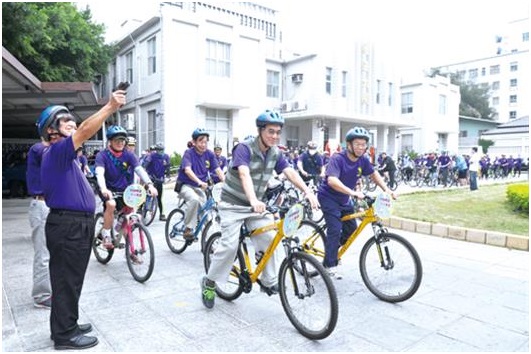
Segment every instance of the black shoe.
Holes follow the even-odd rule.
[[[276,284],[270,287],[261,286],[260,289],[263,293],[264,291],[268,296],[272,296],[273,295],[278,294],[279,290],[278,284]]]
[[[99,343],[97,337],[90,336],[86,336],[82,334],[73,337],[68,340],[64,341],[56,341],[54,346],[56,350],[80,349],[84,349],[93,347]]]
[[[162,221],[166,221],[166,217],[163,213],[161,216],[160,214],[159,220]]]
[[[92,325],[89,323],[85,323],[87,324],[79,324],[78,327],[79,331],[81,335],[88,333],[92,331]],[[55,340],[53,338],[53,333],[50,337],[51,340]]]

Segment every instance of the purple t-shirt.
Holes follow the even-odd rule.
[[[448,168],[451,160],[449,156],[447,155],[442,155],[438,157],[439,166],[446,166],[443,168]]]
[[[244,144],[238,144],[233,151],[230,168],[235,169],[242,165],[249,166],[251,159],[251,151],[249,147]],[[280,175],[287,167],[291,167],[287,160],[284,158],[283,154],[279,154],[279,157],[276,163],[275,168],[275,172]],[[264,161],[267,153],[271,150],[267,150],[264,156]]]
[[[186,184],[198,187],[198,184],[191,180],[184,171],[185,167],[190,167],[196,176],[203,182],[207,182],[208,178],[208,174],[213,175],[215,174],[215,170],[219,167],[216,157],[213,151],[207,149],[203,154],[199,154],[193,147],[186,150],[181,161],[181,165],[179,171],[178,180]]]
[[[33,145],[29,150],[27,156],[27,165],[26,178],[28,193],[33,196],[38,195],[43,195],[43,192],[41,184],[41,168],[42,156],[44,151],[47,147],[41,142],[40,142]]]
[[[46,148],[42,156],[41,173],[41,182],[47,206],[52,209],[60,209],[93,213],[95,212],[95,200],[94,193],[88,181],[79,167],[77,161],[77,154],[74,148],[72,136],[57,142]]]
[[[120,156],[110,157],[114,156],[107,148],[97,154],[95,161],[95,167],[103,167],[105,170],[105,176],[106,187],[113,192],[123,192],[128,186],[134,182],[134,169],[140,164],[135,154],[125,149]]]
[[[346,204],[349,200],[349,196],[340,192],[336,191],[328,185],[328,177],[332,176],[337,178],[346,186],[352,189],[354,189],[359,178],[372,174],[374,169],[368,158],[364,156],[361,157],[355,162],[349,159],[347,150],[342,151],[332,155],[326,169],[325,175],[325,180],[320,185],[318,192],[321,197],[328,197],[334,199],[340,204]]]
[[[144,164],[146,171],[150,175],[152,179],[158,182],[164,182],[165,173],[167,168],[170,164],[170,159],[169,155],[165,154],[165,153],[153,152],[146,157]]]

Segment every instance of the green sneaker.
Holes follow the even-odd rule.
[[[205,306],[210,309],[214,307],[215,299],[216,294],[215,293],[216,286],[214,281],[209,280],[206,276],[202,279],[201,283],[202,299],[204,306]]]

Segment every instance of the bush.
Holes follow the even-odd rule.
[[[175,152],[174,151],[170,158],[170,174],[172,174],[176,173],[181,163],[182,157],[179,153]]]
[[[523,184],[515,184],[508,186],[507,191],[507,195],[508,201],[515,211],[518,211],[522,213],[529,214],[529,183]]]

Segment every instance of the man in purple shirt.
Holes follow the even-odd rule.
[[[125,103],[125,90],[117,90],[112,93],[108,102],[98,111],[84,121],[77,127],[75,118],[65,106],[48,106],[40,115],[37,123],[40,136],[51,144],[44,152],[41,167],[41,180],[44,198],[50,211],[46,221],[45,230],[47,245],[50,255],[49,267],[52,290],[52,298],[50,322],[51,336],[55,343],[55,349],[83,349],[92,347],[98,344],[97,337],[84,335],[92,330],[91,324],[78,324],[79,312],[78,304],[89,259],[95,228],[94,218],[95,202],[93,191],[88,181],[78,166],[76,150],[99,130],[105,120]]]
[[[183,236],[186,240],[193,240],[194,236],[193,232],[197,221],[197,212],[200,207],[206,200],[206,196],[205,191],[208,186],[209,181],[209,177],[215,173],[222,183],[225,181],[225,177],[219,166],[215,155],[208,147],[209,134],[204,128],[198,128],[193,131],[192,136],[193,146],[186,150],[183,156],[176,183],[175,191],[179,193],[179,197],[186,201],[185,208],[185,218],[184,222],[186,226]]]
[[[43,191],[41,185],[41,168],[42,154],[49,144],[45,140],[35,144],[29,149],[27,157],[27,168],[26,177],[28,192],[32,198],[29,209],[29,220],[32,231],[32,241],[34,249],[33,272],[33,282],[32,295],[35,307],[42,308],[51,308],[51,288],[49,272],[49,252],[46,246],[45,225],[49,210],[44,200]]]
[[[325,172],[325,178],[318,189],[318,197],[327,227],[327,235],[325,243],[325,256],[323,264],[328,271],[331,277],[338,279],[343,278],[337,270],[338,262],[338,250],[340,246],[357,227],[355,219],[344,222],[340,220],[342,216],[352,213],[353,207],[350,201],[352,197],[363,198],[365,194],[355,189],[358,179],[364,176],[368,176],[385,192],[391,195],[395,200],[397,196],[386,185],[378,172],[373,167],[368,158],[364,155],[367,149],[370,136],[366,129],[358,126],[348,131],[346,135],[346,149],[331,156]]]
[[[443,150],[441,154],[438,158],[438,165],[441,176],[442,181],[443,183],[443,187],[447,187],[448,181],[449,172],[451,161],[451,159],[446,150]]]
[[[211,263],[207,274],[201,282],[201,293],[203,304],[208,308],[213,308],[215,300],[216,282],[226,283],[237,252],[241,227],[244,222],[249,229],[254,229],[275,223],[272,214],[256,214],[266,212],[266,204],[262,201],[268,182],[275,170],[277,174],[283,173],[294,185],[305,193],[313,208],[317,208],[318,204],[317,198],[304,182],[297,172],[289,165],[284,156],[277,146],[285,119],[276,112],[267,110],[256,118],[256,124],[258,131],[258,136],[252,140],[247,140],[235,146],[218,207],[221,221],[221,235],[220,243],[211,258]],[[279,264],[276,251],[265,266],[260,278],[261,289],[269,295],[278,293],[277,277]],[[274,237],[276,232],[272,230],[251,238],[256,252],[264,252]]]
[[[222,172],[225,173],[227,168],[227,159],[226,157],[222,155],[222,148],[219,144],[214,147],[214,151],[217,161],[218,161],[218,165]],[[221,181],[217,175],[213,175],[212,177],[213,181],[215,184],[221,182]]]
[[[154,184],[155,188],[157,189],[158,195],[159,221],[165,221],[166,219],[163,210],[162,197],[163,199],[163,188],[165,177],[170,167],[170,159],[169,155],[164,152],[164,145],[160,142],[155,145],[154,151],[149,154],[144,161],[143,165]]]

